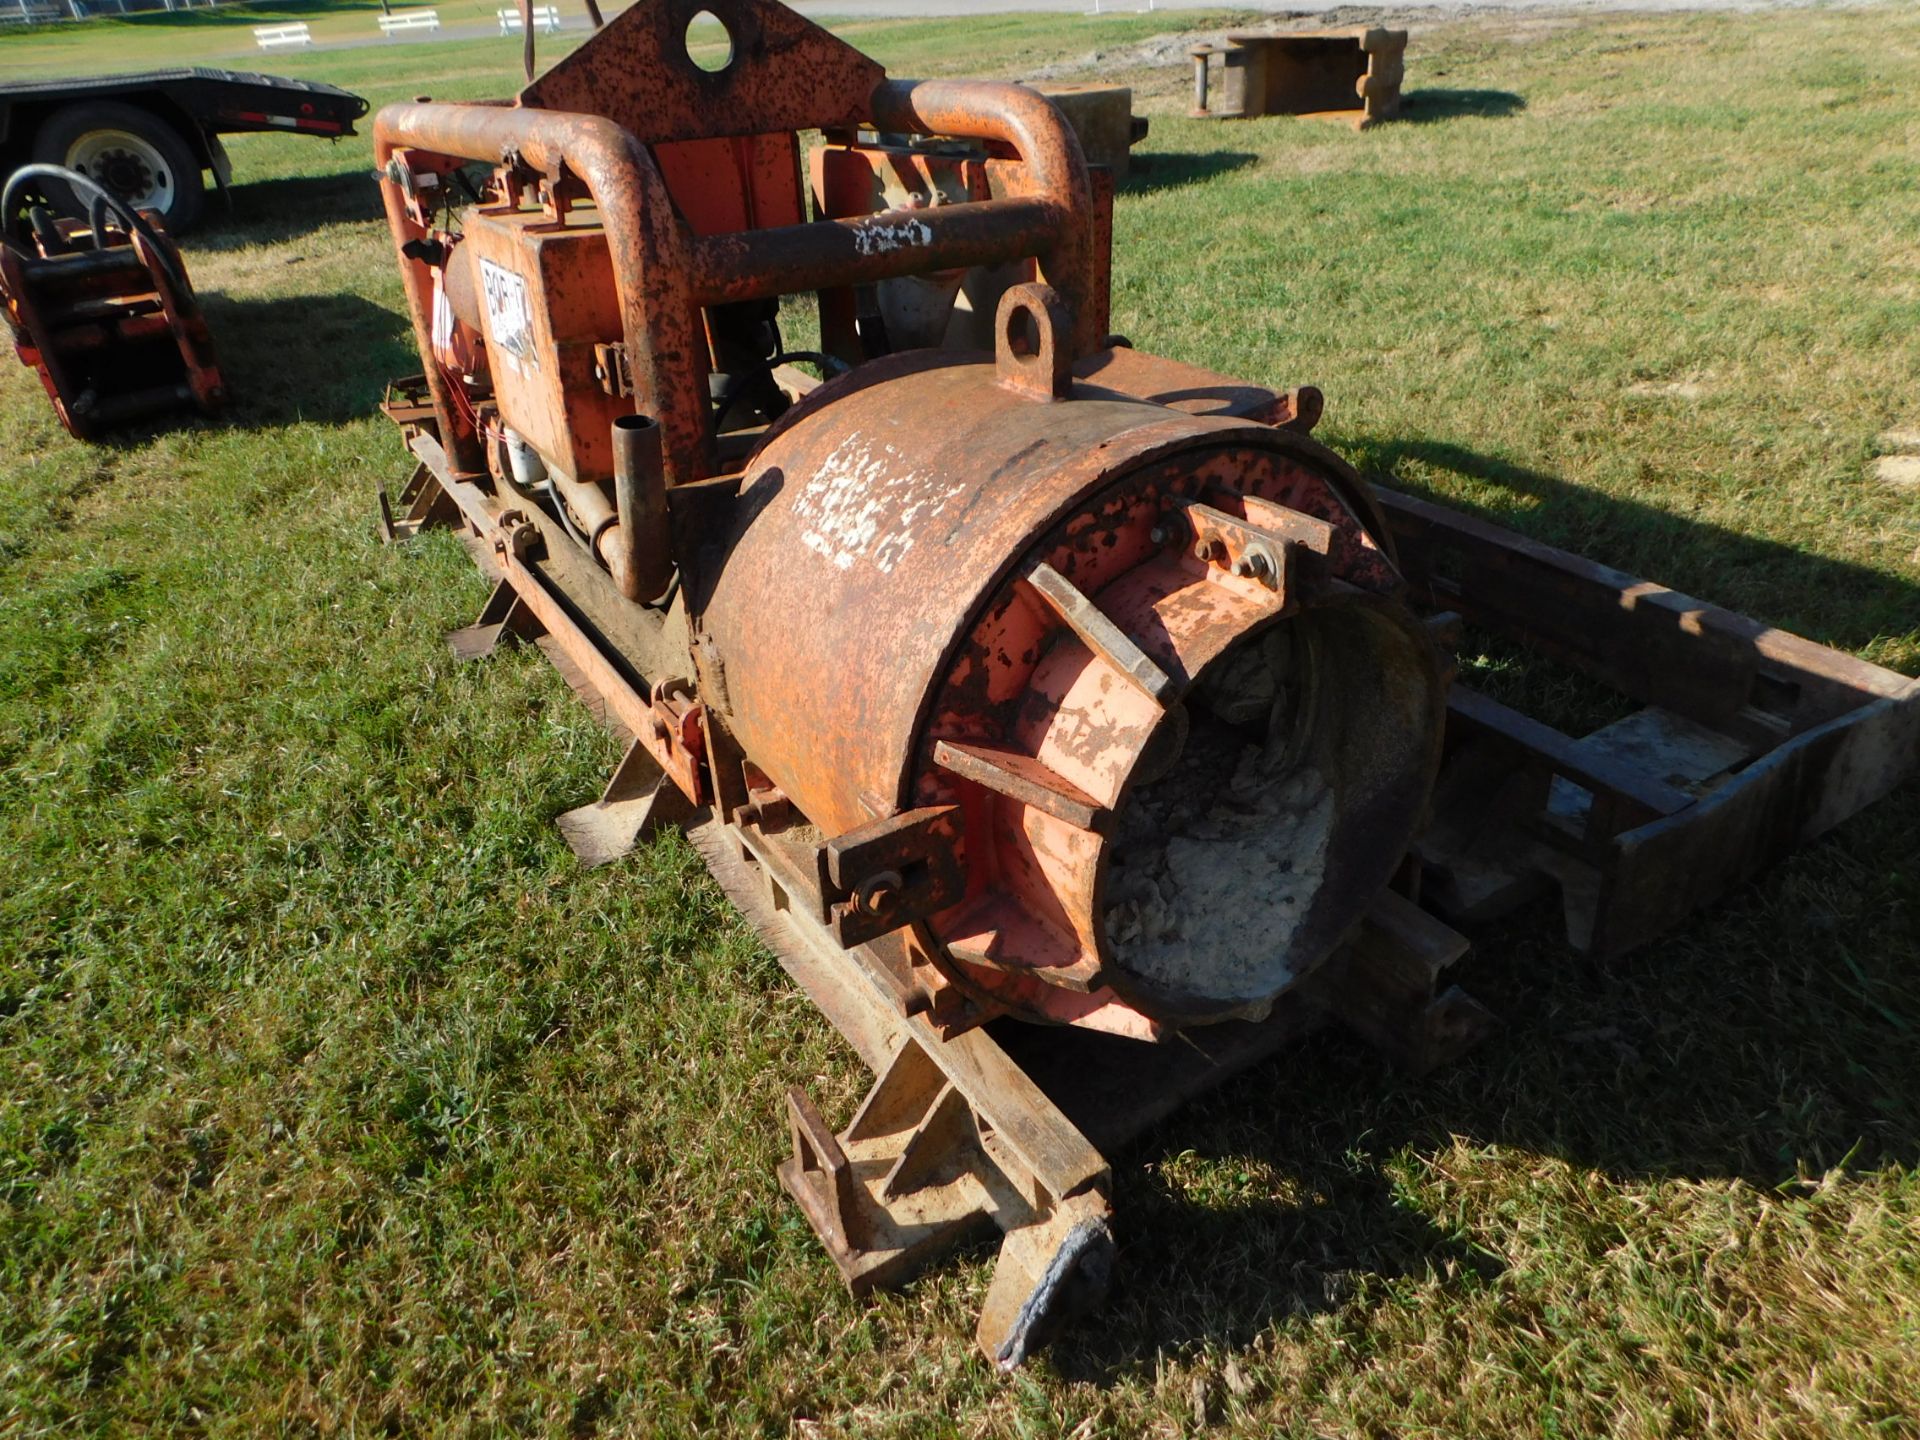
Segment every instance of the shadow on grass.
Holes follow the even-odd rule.
[[[1614,1184],[1738,1179],[1757,1191],[1811,1194],[1831,1168],[1911,1167],[1920,1157],[1920,1068],[1907,1041],[1920,1018],[1916,947],[1886,871],[1848,891],[1846,876],[1920,855],[1920,786],[1910,785],[1818,847],[1647,950],[1604,969],[1570,956],[1556,933],[1557,917],[1534,912],[1495,930],[1482,929],[1457,978],[1503,1018],[1503,1030],[1472,1053],[1428,1078],[1405,1076],[1340,1030],[1323,1031],[1184,1110],[1114,1158],[1120,1262],[1110,1309],[1059,1338],[1051,1362],[1064,1376],[1101,1383],[1152,1372],[1160,1355],[1208,1345],[1245,1348],[1275,1327],[1371,1299],[1396,1281],[1435,1286],[1448,1304],[1468,1298],[1508,1267],[1501,1250],[1565,1247],[1576,1272]],[[1460,1178],[1448,1172],[1456,1148],[1469,1153]],[[1444,1198],[1411,1194],[1410,1186],[1438,1187]],[[1256,1199],[1233,1198],[1250,1176]]]
[[[1356,436],[1343,439],[1342,449],[1361,470],[1393,488],[1430,498],[1509,528],[1523,528],[1528,536],[1838,648],[1857,651],[1882,638],[1910,634],[1920,613],[1920,591],[1899,576],[1706,523],[1567,482],[1561,478],[1455,444],[1436,440]],[[1511,506],[1479,504],[1461,494],[1462,489],[1484,494],[1489,488],[1515,501]],[[1439,492],[1420,477],[1436,473],[1465,483]]]
[[[1575,1280],[1617,1186],[1736,1180],[1758,1193],[1812,1194],[1836,1167],[1859,1173],[1920,1165],[1920,934],[1912,876],[1920,861],[1920,784],[1911,783],[1626,959],[1602,966],[1569,951],[1557,896],[1471,930],[1474,952],[1450,975],[1502,1020],[1502,1030],[1462,1059],[1428,1077],[1406,1076],[1345,1032],[1328,1027],[1185,1108],[1132,1145],[1112,1152],[1121,1256],[1111,1308],[1057,1341],[1051,1363],[1065,1376],[1102,1383],[1152,1372],[1163,1352],[1250,1345],[1268,1331],[1324,1311],[1367,1304],[1386,1286],[1407,1280],[1462,1303],[1512,1262],[1547,1267],[1560,1246]],[[1360,440],[1347,450],[1391,485],[1401,464],[1443,472],[1526,499],[1530,535],[1719,600],[1726,590],[1694,578],[1741,574],[1770,621],[1789,599],[1825,642],[1852,647],[1913,628],[1920,589],[1898,579],[1579,488],[1540,472],[1438,441]],[[1514,523],[1495,502],[1477,508],[1497,523]]]
[[[192,248],[219,252],[282,242],[331,224],[379,220],[383,213],[377,182],[371,171],[354,171],[336,174],[250,181],[233,186],[228,193],[230,206],[212,205],[205,223],[192,236]]]
[[[340,423],[375,414],[390,379],[419,371],[408,320],[357,294],[324,294],[263,299],[234,299],[216,291],[197,295],[212,334],[215,355],[227,393],[226,407],[217,417],[202,416],[190,406],[101,432],[88,442],[94,449],[135,452],[167,432],[198,429],[209,431],[262,429],[295,422]]]
[[[1130,162],[1130,173],[1115,186],[1118,193],[1128,195],[1142,195],[1161,190],[1196,184],[1257,163],[1260,157],[1254,153],[1222,150],[1202,153],[1174,152],[1147,152],[1134,155]]]
[[[335,424],[374,414],[388,379],[420,369],[407,319],[363,297],[351,294],[323,294],[265,299],[235,299],[214,292],[200,296],[231,399],[226,423],[239,428],[267,427],[301,420]]]
[[[1402,122],[1425,123],[1465,117],[1494,118],[1508,117],[1526,109],[1525,98],[1512,92],[1489,89],[1463,89],[1428,88],[1408,92],[1403,95],[1401,114],[1396,118]]]

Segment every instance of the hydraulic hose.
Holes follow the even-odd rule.
[[[146,241],[178,290],[188,288],[184,277],[175,265],[172,251],[149,222],[122,199],[82,172],[50,163],[33,163],[14,171],[0,192],[0,223],[4,223],[8,243],[13,243],[10,233],[21,191],[28,182],[52,180],[67,186],[77,202],[87,206],[85,217],[94,230],[94,246],[100,249],[101,214],[110,213],[130,236],[137,233]]]

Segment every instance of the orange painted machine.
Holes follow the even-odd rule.
[[[387,533],[456,525],[497,587],[458,654],[534,639],[629,746],[603,797],[559,819],[584,859],[617,857],[652,823],[685,824],[726,889],[877,1076],[869,1099],[838,1133],[794,1090],[786,1183],[855,1289],[897,1282],[974,1227],[1007,1234],[979,1337],[998,1363],[1016,1364],[1060,1313],[1101,1286],[1113,1253],[1103,1151],[1331,1014],[1420,1066],[1468,1044],[1485,1016],[1441,977],[1467,944],[1434,910],[1474,920],[1557,885],[1576,945],[1603,952],[1632,945],[1890,786],[1913,765],[1920,697],[1902,678],[1371,486],[1309,434],[1322,404],[1312,387],[1275,391],[1144,354],[1108,331],[1112,187],[1047,100],[1011,84],[902,81],[774,0],[642,0],[504,104],[396,104],[377,116],[377,160],[425,373],[389,396],[419,463]],[[1452,685],[1443,642],[1462,613],[1569,657],[1643,702],[1638,751],[1563,735]],[[1686,723],[1721,739],[1676,770],[1639,770]]]

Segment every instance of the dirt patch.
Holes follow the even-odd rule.
[[[1247,1015],[1265,1014],[1266,1000],[1290,979],[1285,959],[1322,883],[1334,814],[1334,795],[1317,769],[1297,763],[1294,716],[1299,697],[1290,683],[1288,635],[1279,629],[1222,657],[1188,699],[1186,741],[1163,775],[1138,788],[1120,816],[1107,883],[1106,934],[1115,960],[1125,971],[1166,992],[1249,1000]]]
[[[1711,372],[1703,373],[1681,379],[1639,382],[1625,386],[1623,393],[1635,399],[1677,399],[1691,402],[1698,400],[1711,393]]]
[[[1455,8],[1342,6],[1320,11],[1273,12],[1224,29],[1188,31],[1159,35],[1133,45],[1090,50],[1077,57],[1048,64],[1026,73],[1025,80],[1049,81],[1094,71],[1111,74],[1125,71],[1189,65],[1189,50],[1197,44],[1223,44],[1228,35],[1269,34],[1375,26],[1419,30],[1481,14],[1509,15],[1505,7],[1468,5]],[[1536,27],[1575,22],[1534,21]]]
[[[1878,458],[1872,463],[1872,472],[1877,480],[1884,484],[1902,489],[1920,489],[1920,455],[1891,455]]]

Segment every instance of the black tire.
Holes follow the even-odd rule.
[[[134,206],[157,210],[169,232],[184,232],[197,222],[205,205],[201,158],[172,124],[152,112],[118,102],[102,101],[64,106],[42,123],[34,139],[33,160],[80,170]]]

